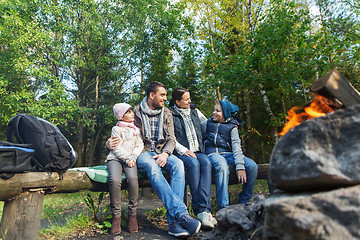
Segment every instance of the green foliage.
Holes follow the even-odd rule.
[[[240,106],[239,116],[245,123],[240,131],[246,151],[262,161],[267,161],[274,143],[274,136],[284,123],[287,110],[294,105],[301,106],[312,100],[309,88],[313,81],[333,68],[338,68],[356,88],[360,88],[360,72],[359,68],[360,46],[359,1],[318,0],[309,2],[290,0],[282,1],[246,0],[184,0],[176,2],[167,0],[131,0],[127,1],[109,0],[78,0],[74,1],[60,0],[6,0],[0,6],[0,138],[5,138],[6,124],[11,117],[18,113],[29,113],[43,118],[57,124],[79,153],[78,165],[88,166],[103,163],[105,151],[103,145],[110,134],[110,129],[116,122],[111,107],[117,102],[126,101],[133,105],[138,104],[144,96],[144,88],[148,82],[155,80],[163,82],[170,93],[175,88],[181,86],[189,89],[194,103],[208,118],[211,114],[215,98],[227,99]],[[319,12],[310,12],[315,8]]]
[[[84,200],[88,208],[92,214],[92,218],[99,228],[111,228],[111,223],[107,220],[111,218],[112,217],[108,214],[110,209],[110,205],[106,205],[105,207],[102,207],[103,202],[104,198],[105,192],[101,192],[98,196],[98,199],[96,203],[94,199],[90,193],[89,192]]]
[[[77,233],[80,235],[85,235],[84,233],[93,227],[93,223],[92,219],[82,213],[79,214],[66,219],[66,223],[64,226],[54,225],[53,225],[49,228],[40,230],[40,239],[68,239],[68,237],[74,235],[72,234]]]
[[[166,214],[167,210],[166,210],[165,206],[163,206],[154,210],[148,210],[148,211],[144,213],[149,220],[151,220],[155,218],[166,219]]]
[[[84,199],[88,197],[89,191],[84,191],[80,192],[67,194],[55,194],[45,195],[43,206],[42,218],[48,221],[49,225],[40,230],[40,239],[67,239],[73,236],[84,236],[92,232],[102,233],[107,231],[107,227],[111,227],[111,223],[95,223],[93,217],[92,212],[87,207]],[[100,207],[98,209],[98,214],[102,211],[103,207]],[[94,204],[96,209],[98,201],[97,200]],[[102,201],[103,204],[106,195],[104,195]],[[103,214],[103,219],[106,219],[105,214]]]

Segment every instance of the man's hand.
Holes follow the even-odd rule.
[[[156,155],[151,158],[156,159],[156,161],[159,167],[164,167],[166,164],[167,162],[167,158],[170,156],[165,152],[162,153],[157,155]]]
[[[243,183],[242,184],[246,183],[246,174],[245,170],[244,170],[238,169],[240,170],[236,170],[236,174],[239,182]]]
[[[109,138],[106,143],[106,147],[110,150],[114,150],[120,143],[121,141],[119,137],[115,136],[114,136],[110,138]]]
[[[197,158],[195,154],[195,152],[194,154],[191,150],[187,150],[183,155],[190,157],[192,157]]]

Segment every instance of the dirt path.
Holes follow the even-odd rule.
[[[165,219],[160,217],[157,217],[153,219],[149,219],[144,213],[148,213],[150,210],[154,211],[159,208],[163,206],[161,201],[158,196],[154,195],[151,199],[141,198],[139,204],[138,211],[139,231],[136,233],[131,233],[127,232],[125,227],[120,235],[112,235],[108,233],[104,234],[97,233],[95,232],[87,235],[93,235],[91,236],[77,237],[69,238],[69,240],[82,239],[89,239],[96,240],[94,239],[107,240],[171,240],[176,239],[168,234],[168,225]],[[187,239],[191,240],[196,240],[201,239],[204,233],[200,231],[197,235]],[[125,202],[121,206],[127,206]]]

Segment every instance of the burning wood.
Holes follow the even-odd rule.
[[[330,99],[327,98],[319,95],[315,95],[313,101],[306,106],[302,108],[298,107],[293,107],[288,111],[288,115],[286,118],[288,121],[283,128],[282,132],[279,133],[279,137],[285,134],[292,128],[299,125],[303,122],[310,119],[318,117],[324,116],[328,113],[340,108],[340,105]]]
[[[315,93],[315,97],[312,102],[303,108],[299,107],[294,107],[288,112],[288,116],[285,118],[289,121],[285,125],[281,133],[277,134],[280,136],[284,135],[292,128],[299,125],[303,122],[310,119],[323,116],[330,112],[332,112],[343,107],[348,107],[360,104],[360,94],[347,80],[338,70],[335,69],[330,72],[324,76],[314,82],[311,87],[311,91]]]
[[[313,83],[310,89],[313,92],[319,95],[321,95],[330,99],[335,97],[344,107],[348,107],[360,104],[360,94],[347,80],[338,70],[335,69],[330,72]]]

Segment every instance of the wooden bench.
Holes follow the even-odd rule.
[[[59,181],[59,174],[52,172],[32,172],[15,174],[12,178],[5,180],[0,178],[0,201],[5,201],[0,229],[0,239],[7,240],[21,240],[25,239],[29,240],[38,239],[43,203],[44,194],[63,193],[68,193],[77,192],[83,190],[88,190],[96,192],[101,192],[108,191],[108,184],[92,181],[85,172],[73,171],[68,171],[63,174],[63,179]],[[267,179],[269,164],[259,164],[258,175],[257,179]],[[150,181],[143,175],[139,173],[139,188],[151,187]],[[234,173],[234,169],[231,169],[229,184],[233,184],[237,183],[236,177]],[[169,173],[164,175],[169,181]],[[123,188],[126,188],[126,181],[124,181]]]

